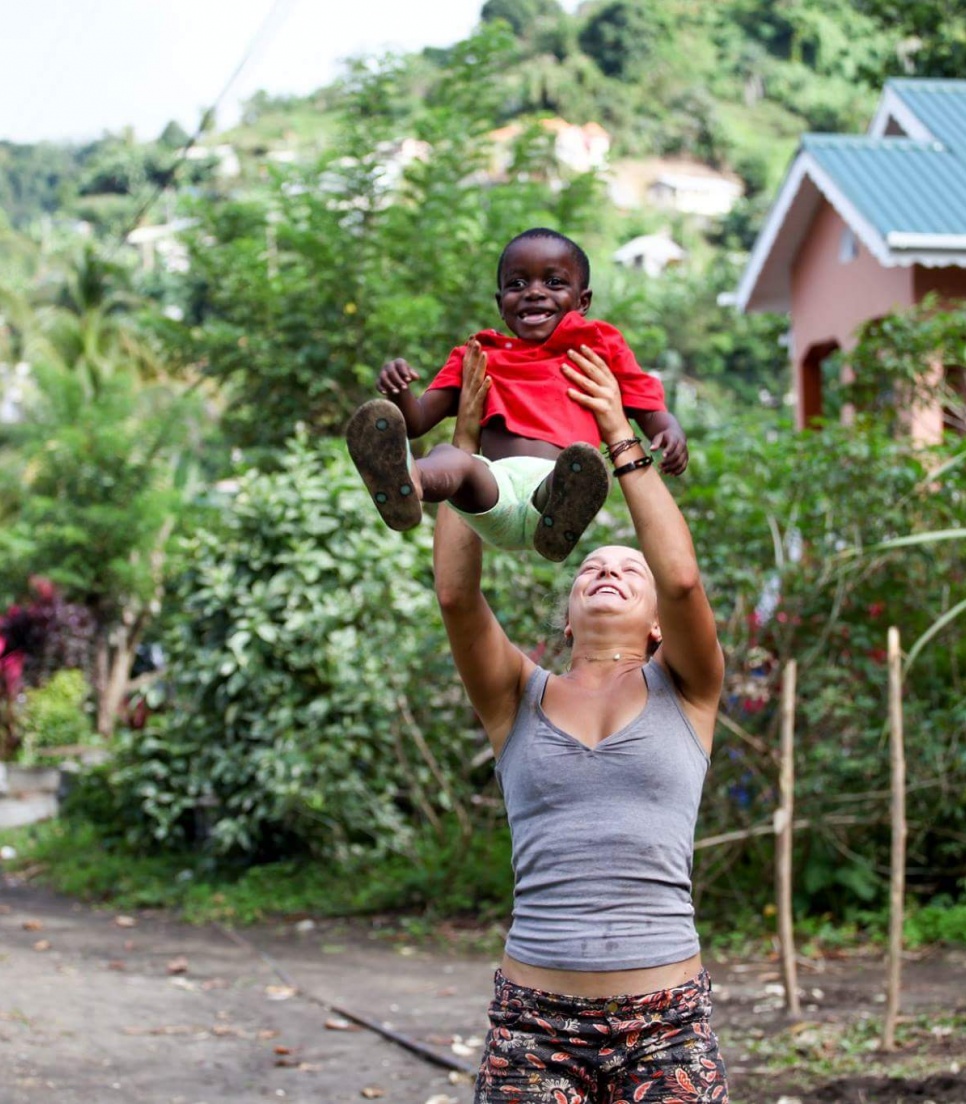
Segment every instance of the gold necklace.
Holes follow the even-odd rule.
[[[616,653],[600,656],[583,655],[575,658],[590,662],[620,661],[622,659],[631,659],[642,660],[646,658],[645,654],[625,652],[616,652]],[[572,669],[573,663],[570,664]]]

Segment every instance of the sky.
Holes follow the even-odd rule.
[[[204,109],[217,100],[244,59],[244,66],[221,102],[217,116],[219,129],[237,121],[240,102],[261,89],[274,94],[306,94],[335,78],[345,57],[394,50],[407,53],[428,46],[447,46],[467,36],[477,22],[483,0],[0,0],[0,141],[83,141],[132,125],[139,140],[154,139],[172,118],[193,133]],[[565,0],[563,7],[572,12],[576,3]]]

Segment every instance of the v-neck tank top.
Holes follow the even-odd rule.
[[[652,659],[642,669],[648,692],[643,711],[592,749],[549,720],[541,707],[550,672],[538,667],[531,676],[495,769],[510,824],[515,885],[512,923],[505,950],[518,961],[547,968],[594,971],[638,969],[666,965],[689,958],[700,950],[690,889],[695,825],[709,760],[664,669]]]

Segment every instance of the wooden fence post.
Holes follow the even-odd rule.
[[[776,908],[787,1013],[796,1018],[800,1016],[800,1004],[798,992],[796,954],[793,925],[792,894],[792,864],[794,797],[794,734],[797,664],[793,658],[785,666],[782,683],[779,791],[779,804],[775,817]]]
[[[905,765],[903,732],[901,655],[899,630],[891,626],[888,631],[889,718],[890,732],[891,794],[891,828],[892,836],[890,892],[890,912],[886,1007],[882,1043],[883,1050],[894,1051],[896,1044],[895,1034],[900,998],[901,959],[903,940],[905,871],[906,855]]]

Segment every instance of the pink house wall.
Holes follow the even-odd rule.
[[[791,267],[791,341],[796,401],[796,420],[799,430],[821,414],[820,381],[816,378],[822,353],[837,347],[848,350],[854,343],[855,330],[865,320],[877,317],[893,309],[911,306],[916,300],[915,278],[912,268],[883,268],[856,239],[854,260],[844,262],[839,259],[845,223],[830,205],[824,200]]]

